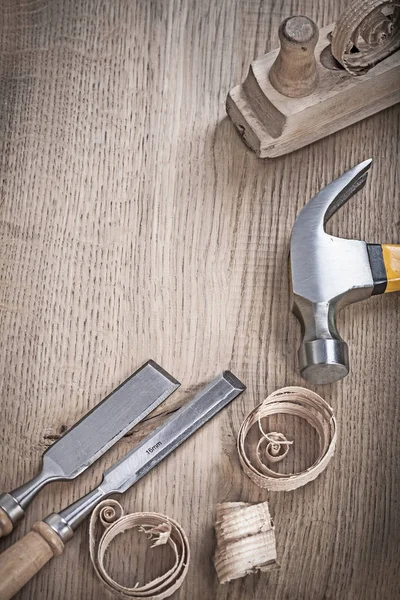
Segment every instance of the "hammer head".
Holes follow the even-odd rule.
[[[348,347],[337,331],[336,320],[336,313],[346,305],[368,298],[373,293],[374,283],[366,243],[362,241],[342,239],[327,234],[324,229],[325,222],[364,185],[372,160],[366,160],[347,172],[320,191],[302,210],[298,216],[292,231],[290,252],[292,287],[292,310],[301,323],[303,337],[299,352],[300,371],[303,378],[317,384],[334,382],[346,376],[349,372]]]

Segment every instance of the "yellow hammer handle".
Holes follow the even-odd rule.
[[[0,555],[0,600],[9,600],[54,556],[58,556],[63,552],[64,544],[59,537],[50,526],[43,522],[37,522],[33,526],[31,531],[23,538],[10,547]]]
[[[385,266],[387,278],[387,284],[385,292],[400,291],[400,245],[382,244],[382,248],[383,258]]]

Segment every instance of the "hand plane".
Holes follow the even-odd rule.
[[[257,59],[251,64],[245,81],[230,91],[226,103],[226,110],[244,141],[260,158],[280,156],[298,149],[384,109],[400,101],[400,0],[355,0],[336,22],[319,30],[312,20],[303,16],[294,16],[284,20],[279,29],[280,50],[275,50]]]

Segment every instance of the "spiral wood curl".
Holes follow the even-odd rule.
[[[304,485],[313,480],[326,468],[334,453],[336,442],[336,420],[332,409],[327,402],[316,393],[302,387],[286,387],[276,391],[269,396],[248,415],[241,426],[237,441],[237,447],[241,466],[248,477],[260,487],[273,491],[289,491]],[[254,465],[246,450],[246,438],[252,426],[258,422],[261,433],[261,442],[271,441],[276,444],[285,444],[286,448],[282,457],[286,456],[290,444],[283,435],[276,432],[267,435],[260,426],[261,419],[275,414],[285,414],[297,416],[307,421],[317,431],[319,442],[319,455],[314,464],[302,472],[287,474],[277,473],[263,463],[259,441],[256,448],[255,464]],[[267,461],[272,463],[270,451]],[[278,435],[282,435],[279,440]]]
[[[125,515],[121,505],[115,500],[109,499],[100,503],[92,514],[89,527],[89,544],[91,560],[97,576],[109,590],[120,598],[156,600],[164,600],[178,590],[186,576],[188,569],[190,557],[189,544],[185,533],[180,525],[172,519],[159,513],[134,513]],[[107,573],[104,563],[105,554],[110,544],[114,538],[127,530],[136,528],[150,540],[153,546],[168,544],[174,556],[174,564],[166,573],[143,585],[136,584],[132,589],[119,584]],[[96,536],[96,531],[98,522],[103,527],[100,534]]]
[[[347,10],[343,12],[337,21],[332,34],[332,53],[338,62],[349,72],[355,75],[361,75],[365,73],[371,68],[392,54],[400,48],[400,0],[355,0]]]

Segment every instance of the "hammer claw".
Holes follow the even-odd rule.
[[[317,227],[322,233],[325,224],[334,213],[342,206],[358,191],[365,185],[369,169],[372,163],[372,159],[368,159],[354,167],[326,186],[307,203],[298,216],[293,232],[299,228],[304,229],[305,224],[307,225],[306,229]]]
[[[342,206],[365,185],[369,169],[372,163],[372,159],[364,161],[344,174],[325,188],[326,191],[332,185],[331,199],[330,203],[325,212],[324,225],[336,211]]]

